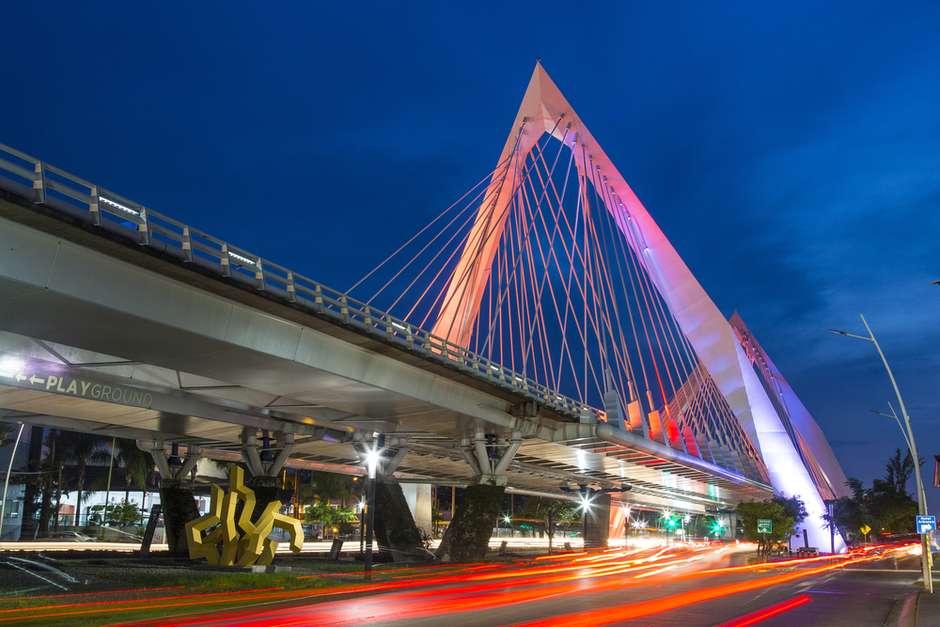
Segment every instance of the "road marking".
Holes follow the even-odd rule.
[[[921,570],[905,569],[888,569],[866,568],[847,568],[844,572],[858,572],[881,573],[915,573],[920,574]]]

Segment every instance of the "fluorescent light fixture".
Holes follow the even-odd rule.
[[[0,377],[13,378],[18,374],[20,374],[25,367],[25,362],[19,357],[12,355],[6,355],[0,358]]]
[[[140,213],[138,211],[119,203],[104,197],[99,196],[99,200],[112,207],[129,214],[135,216],[139,217]]]
[[[251,259],[233,252],[229,250],[229,256],[240,262],[244,264],[250,265],[254,265],[255,261]]]

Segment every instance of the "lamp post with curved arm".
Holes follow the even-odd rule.
[[[868,335],[859,335],[840,330],[830,330],[835,334],[865,341],[872,342],[884,366],[898,401],[904,423],[902,431],[906,433],[906,438],[914,464],[915,477],[918,494],[918,513],[923,516],[927,515],[927,503],[922,480],[916,443],[911,427],[908,413],[892,370],[877,339],[863,314],[859,315]],[[925,590],[932,593],[933,589],[931,566],[930,544],[928,538],[928,534],[921,534],[922,554],[922,566]]]

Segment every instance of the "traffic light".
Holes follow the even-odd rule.
[[[720,520],[713,520],[711,526],[711,531],[715,536],[719,536],[722,534],[724,527]]]

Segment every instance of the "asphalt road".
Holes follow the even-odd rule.
[[[335,600],[323,596],[292,599],[166,622],[161,625],[416,625],[456,627],[474,625],[594,625],[601,624],[656,625],[785,625],[882,626],[916,590],[919,579],[918,562],[908,548],[887,547],[849,555],[757,565],[745,565],[747,555],[733,547],[679,547],[633,551],[617,550],[540,559],[524,564],[483,564],[454,568],[445,566],[407,574],[368,593]]]

